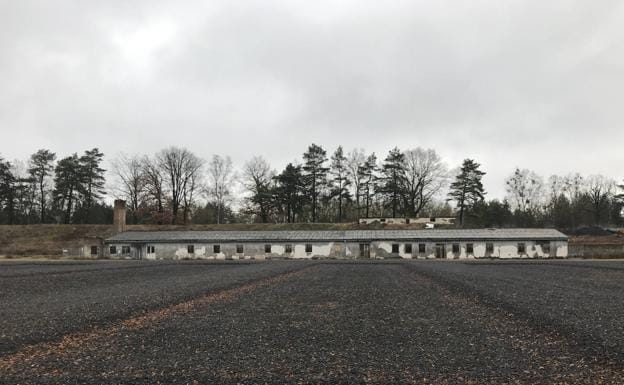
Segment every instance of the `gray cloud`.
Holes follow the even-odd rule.
[[[239,165],[254,154],[264,155],[277,168],[298,157],[312,141],[332,150],[340,143],[348,149],[361,146],[382,156],[395,145],[405,149],[421,146],[436,148],[453,167],[466,157],[475,157],[488,173],[485,187],[495,196],[503,197],[503,180],[517,165],[545,175],[577,171],[585,174],[602,173],[621,180],[624,136],[621,91],[624,87],[624,8],[621,2],[549,1],[441,1],[363,1],[341,2],[273,1],[210,2],[122,1],[99,2],[0,1],[0,106],[1,154],[8,158],[24,158],[42,146],[64,155],[98,145],[111,158],[117,151],[149,153],[172,144],[186,146],[204,158],[214,153],[229,154]]]

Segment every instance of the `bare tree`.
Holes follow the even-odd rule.
[[[127,201],[132,215],[133,223],[137,225],[139,217],[138,215],[139,209],[145,202],[147,198],[148,188],[148,181],[147,172],[144,161],[139,155],[128,155],[121,152],[112,162],[112,169],[115,180],[113,188],[114,193]]]
[[[586,180],[587,195],[591,204],[592,211],[594,218],[595,224],[601,224],[602,217],[602,213],[608,212],[609,204],[614,195],[616,187],[615,181],[602,175],[591,175]]]
[[[251,194],[247,199],[248,203],[253,207],[253,213],[259,216],[263,223],[268,223],[269,215],[272,205],[272,193],[271,189],[276,172],[272,170],[270,165],[262,156],[253,156],[244,166],[242,172],[242,177],[241,181],[245,190]]]
[[[404,181],[407,215],[415,217],[448,182],[448,170],[441,158],[433,149],[423,149],[419,147],[405,152],[405,179]]]
[[[142,166],[145,179],[145,186],[147,195],[152,199],[156,206],[156,211],[158,215],[157,223],[161,224],[164,213],[165,195],[164,178],[161,170],[158,165],[156,158],[150,158],[146,156],[142,160]]]
[[[191,185],[192,180],[202,167],[202,160],[185,148],[173,147],[160,151],[156,156],[158,167],[162,170],[164,177],[164,181],[169,191],[169,196],[171,203],[172,217],[171,224],[177,223],[179,210],[183,203],[184,197]]]
[[[562,195],[566,194],[566,178],[556,175],[551,175],[548,179],[548,193],[549,205]]]
[[[183,220],[184,224],[187,224],[190,218],[191,210],[195,202],[196,196],[196,192],[204,190],[203,183],[203,174],[199,171],[193,173],[186,184],[183,193]]]
[[[576,199],[582,194],[585,187],[585,181],[582,175],[578,173],[569,174],[563,177],[564,191],[566,193],[569,200],[572,201]]]
[[[361,172],[366,162],[367,158],[363,149],[353,149],[347,156],[347,175],[350,180],[353,187],[353,195],[355,199],[358,219],[361,215],[360,199],[362,194],[363,176]]]
[[[512,207],[522,212],[533,212],[538,210],[543,201],[544,185],[542,177],[538,175],[534,172],[526,169],[521,170],[517,168],[514,172],[506,181],[506,188],[510,202]]]
[[[230,156],[222,157],[219,155],[214,155],[208,165],[208,184],[207,193],[209,198],[213,199],[217,208],[217,224],[221,223],[221,217],[225,204],[230,200],[232,192],[231,187],[234,181],[235,177],[233,170],[232,162]]]

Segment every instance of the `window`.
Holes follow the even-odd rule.
[[[467,243],[466,246],[466,253],[469,254],[473,254],[474,252],[474,247],[472,243]]]
[[[113,255],[117,254],[117,250],[116,246],[110,246],[109,251],[110,254]]]
[[[125,255],[129,255],[130,253],[130,246],[122,246],[122,254]],[[154,247],[152,246],[151,245],[152,249],[152,251]],[[153,254],[153,251],[152,252]]]
[[[392,253],[399,253],[399,244],[392,244]]]
[[[307,253],[311,253],[312,251],[312,244],[306,244],[305,247],[305,252]]]
[[[387,220],[385,218],[381,218],[380,221],[380,222],[384,222]]]
[[[187,248],[187,253],[190,254],[194,254],[194,245],[188,245]]]
[[[526,252],[526,247],[525,243],[518,243],[517,247],[518,253],[519,254],[525,254]]]
[[[404,252],[407,254],[411,254],[412,252],[412,244],[410,243],[408,243],[404,245]]]
[[[285,253],[292,253],[292,245],[290,244],[286,244],[285,247]]]
[[[97,255],[98,253],[98,247],[96,246],[91,246],[91,255]]]
[[[237,246],[236,244],[236,252],[240,254],[240,253],[244,253],[244,248],[242,244],[238,244]]]
[[[486,253],[493,253],[494,251],[494,247],[493,243],[486,243]]]
[[[147,246],[147,254],[154,254],[155,252],[155,246]]]
[[[550,253],[550,242],[548,241],[538,241],[537,244],[542,247],[541,248],[543,253]]]
[[[271,245],[269,244],[265,244],[264,250],[265,248],[265,253],[271,253]]]
[[[221,252],[220,249],[220,245],[213,245],[213,253],[216,253],[217,254]]]
[[[421,254],[426,252],[426,245],[424,243],[420,243],[418,247],[419,249],[419,253],[421,253]]]
[[[460,253],[460,245],[457,243],[453,243],[452,246],[452,251],[455,255],[456,254]]]
[[[430,222],[436,222],[436,217],[430,217]]]

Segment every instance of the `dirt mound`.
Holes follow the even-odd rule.
[[[584,227],[573,230],[566,232],[568,235],[575,236],[610,236],[615,235],[613,231],[597,226],[593,226],[589,227]]]

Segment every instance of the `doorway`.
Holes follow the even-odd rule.
[[[444,258],[446,257],[445,248],[445,244],[439,243],[435,245],[435,258]]]
[[[360,258],[370,258],[370,244],[366,244],[360,244]]]

